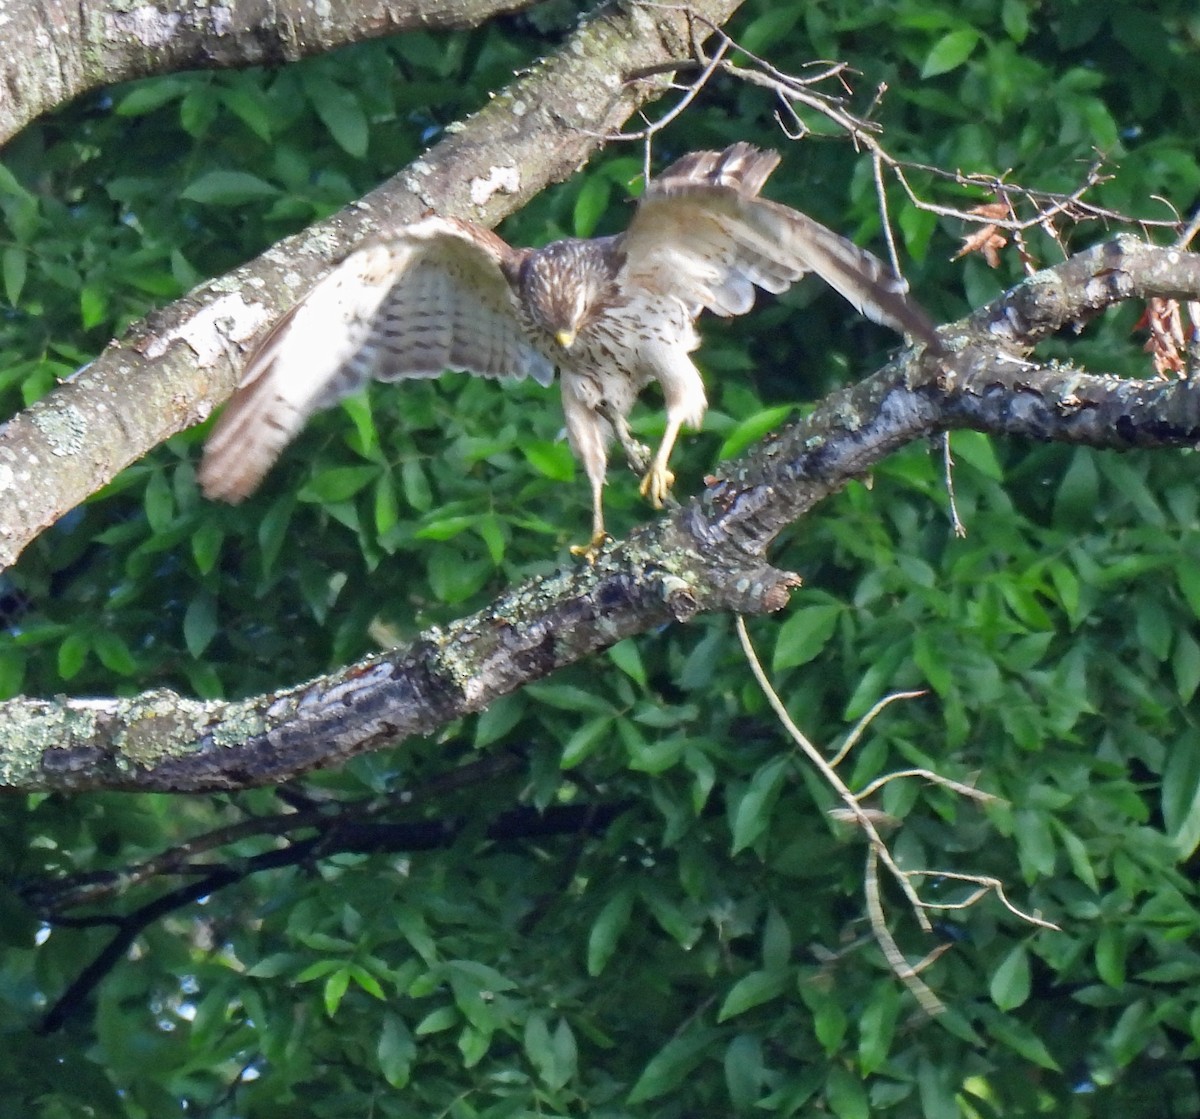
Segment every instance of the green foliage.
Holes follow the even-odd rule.
[[[841,767],[856,789],[896,768],[927,767],[1005,798],[985,809],[912,778],[886,785],[877,806],[902,823],[888,838],[903,866],[996,876],[1014,903],[1060,924],[1062,932],[1030,929],[993,899],[936,913],[935,936],[924,935],[886,878],[882,896],[894,935],[911,961],[950,945],[922,975],[950,1010],[926,1021],[867,933],[861,838],[826,814],[837,802],[790,746],[748,674],[726,619],[710,618],[620,645],[424,742],[407,743],[304,783],[321,803],[391,803],[386,821],[412,827],[460,821],[455,838],[389,854],[337,853],[250,877],[151,923],[68,1028],[44,1037],[25,1032],[109,940],[107,925],[42,928],[11,886],[49,875],[120,870],[214,828],[283,810],[270,790],[223,798],[37,797],[1,805],[0,1016],[0,1080],[23,1116],[605,1116],[1186,1116],[1200,1108],[1193,1068],[1200,1039],[1195,863],[1200,834],[1200,745],[1192,707],[1200,680],[1200,511],[1193,458],[998,444],[963,433],[952,439],[963,540],[950,533],[939,453],[909,447],[796,526],[772,558],[806,579],[786,615],[752,625],[763,660],[799,725],[829,751],[880,698],[900,688],[929,694],[886,709]],[[202,502],[194,479],[199,433],[177,436],[43,536],[0,592],[28,605],[0,637],[0,694],[112,694],[168,685],[202,697],[250,693],[301,679],[479,606],[501,588],[562,561],[589,524],[587,494],[559,437],[562,418],[543,389],[450,377],[376,392],[316,420],[254,498],[237,509]],[[406,36],[269,73],[179,75],[111,90],[36,123],[4,151],[0,171],[0,408],[6,416],[46,391],[147,310],[358,196],[550,46],[522,16],[467,36]],[[1185,5],[758,1],[731,30],[784,71],[816,58],[844,58],[889,91],[878,112],[891,151],[927,164],[996,174],[1051,190],[1073,190],[1097,148],[1111,160],[1099,200],[1142,217],[1163,214],[1155,195],[1190,213],[1198,193],[1195,17]],[[739,322],[704,327],[713,412],[676,461],[683,492],[829,388],[866,371],[890,342],[806,285]],[[849,144],[813,139],[789,151],[770,193],[878,245],[875,183]],[[894,214],[914,287],[933,311],[954,316],[1019,277],[1019,263],[946,262],[963,230],[893,196]],[[632,148],[611,147],[593,168],[515,215],[504,232],[522,242],[620,228],[642,164]],[[660,139],[658,155],[745,138],[784,148],[766,91],[718,82]],[[538,838],[497,835],[512,809],[616,806],[611,823]],[[1060,351],[1108,370],[1143,370],[1125,316]],[[615,468],[607,502],[616,533],[646,516],[630,477]],[[978,194],[914,172],[913,185],[944,204],[977,205]],[[955,907],[970,888],[934,872],[919,882],[925,898]],[[265,836],[229,840],[212,861],[235,865],[274,847]],[[492,757],[512,762],[502,777],[456,786],[447,776]],[[180,883],[131,885],[117,915]],[[662,427],[651,407],[634,419],[646,440]],[[1105,235],[1088,226],[1069,234],[1078,245]]]

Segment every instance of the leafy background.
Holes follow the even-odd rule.
[[[1113,454],[954,437],[963,541],[951,534],[938,449],[910,447],[788,532],[772,559],[806,578],[786,615],[751,623],[773,681],[808,734],[829,747],[886,692],[924,687],[926,697],[890,707],[846,764],[855,787],[891,769],[923,765],[1007,798],[986,810],[913,780],[889,785],[879,805],[904,823],[890,838],[903,864],[991,874],[1064,931],[1031,930],[992,901],[940,914],[934,939],[921,935],[894,889],[884,888],[895,935],[912,958],[951,945],[924,976],[951,1010],[931,1024],[885,966],[864,922],[862,841],[826,815],[835,800],[790,748],[750,678],[726,617],[633,640],[425,740],[307,779],[306,792],[335,801],[394,797],[396,821],[467,821],[450,846],[388,855],[339,855],[248,878],[152,925],[66,1030],[36,1037],[30,1027],[109,938],[106,927],[43,927],[12,891],[18,883],[60,872],[122,868],[201,831],[281,808],[271,790],[208,798],[112,795],[12,797],[0,804],[0,1031],[0,1078],[27,1116],[399,1116],[632,1115],[1185,1116],[1200,1110],[1196,860],[1200,750],[1193,703],[1200,676],[1200,516],[1191,455]],[[0,585],[0,694],[128,694],[163,685],[206,697],[250,693],[303,678],[481,606],[501,588],[559,564],[587,528],[587,490],[561,439],[558,403],[540,389],[450,377],[372,393],[316,420],[251,502],[234,510],[201,501],[194,477],[202,430],[178,435],[44,535]],[[107,89],[36,123],[0,153],[0,416],[36,399],[144,313],[361,195],[562,38],[568,18],[513,16],[468,34],[400,36],[271,72],[184,74]],[[1138,218],[1191,212],[1200,193],[1196,71],[1200,18],[1189,4],[756,0],[730,28],[744,45],[794,73],[812,58],[846,59],[859,70],[857,104],[887,83],[878,113],[890,150],[910,160],[1070,191],[1099,150],[1109,162],[1095,199]],[[743,321],[708,324],[703,353],[714,410],[677,458],[683,493],[759,434],[875,363],[892,341],[804,284]],[[869,165],[817,119],[803,144],[785,143],[763,90],[718,82],[660,140],[657,157],[745,138],[787,150],[769,193],[870,244],[882,241]],[[911,285],[935,314],[951,319],[1020,278],[1015,256],[994,272],[979,257],[948,263],[963,229],[891,196]],[[641,152],[613,144],[581,174],[535,201],[501,231],[523,243],[621,228]],[[513,806],[618,805],[608,826],[530,841],[486,834]],[[1114,372],[1146,373],[1127,309],[1057,351]],[[618,534],[647,515],[630,477],[615,470],[607,502]],[[445,775],[492,757],[508,763],[501,775],[454,791]],[[943,204],[971,206],[985,199],[917,172],[913,183]],[[233,865],[272,846],[268,836],[220,852]],[[924,893],[953,904],[964,891],[935,876]],[[1077,247],[1106,235],[1095,225],[1068,231]],[[662,428],[651,406],[635,426],[648,439]],[[154,895],[143,886],[117,905],[128,911]]]

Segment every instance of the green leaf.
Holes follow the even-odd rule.
[[[295,967],[301,957],[295,953],[287,952],[279,952],[263,957],[245,971],[245,976],[257,978],[275,978],[288,972]]]
[[[1031,985],[1031,970],[1027,951],[1024,945],[1018,944],[1012,948],[992,973],[989,983],[989,993],[994,1003],[1002,1010],[1011,1010],[1024,1004],[1030,995]]]
[[[724,1061],[725,1080],[731,1103],[735,1111],[740,1113],[749,1111],[757,1103],[765,1076],[765,1068],[761,1041],[758,1037],[747,1034],[739,1034],[732,1040],[726,1050]]]
[[[780,971],[787,967],[791,959],[792,947],[791,932],[786,920],[774,905],[769,905],[764,923],[762,955],[764,969],[768,971]]]
[[[389,1085],[396,1089],[403,1089],[408,1083],[417,1052],[414,1038],[402,1019],[393,1014],[386,1014],[384,1020],[376,1053],[380,1069]]]
[[[1200,683],[1200,646],[1187,630],[1179,630],[1175,636],[1175,649],[1171,665],[1176,684],[1176,689],[1180,699],[1185,705],[1190,703]]]
[[[718,459],[722,460],[730,458],[738,454],[784,423],[794,411],[794,405],[783,405],[765,409],[743,420],[727,435],[718,452]]]
[[[954,459],[966,463],[989,479],[999,482],[1004,480],[1004,471],[996,455],[992,440],[985,434],[969,431],[956,431],[951,434],[951,451]]]
[[[262,518],[259,523],[257,534],[258,547],[263,574],[270,573],[288,537],[288,528],[295,508],[293,496],[289,494],[276,501]]]
[[[587,720],[574,730],[564,745],[560,763],[562,769],[569,769],[579,764],[592,754],[604,742],[611,739],[614,725],[614,718],[606,715]]]
[[[587,956],[587,969],[590,976],[595,977],[601,974],[615,950],[621,935],[628,926],[632,911],[634,896],[632,889],[625,888],[608,900],[602,908],[591,928],[588,939]]]
[[[154,470],[149,477],[144,493],[143,502],[147,520],[152,531],[156,533],[163,533],[170,525],[175,513],[175,501],[171,486],[163,470]]]
[[[1126,960],[1128,940],[1124,930],[1113,925],[1106,925],[1102,929],[1095,945],[1095,956],[1097,973],[1103,982],[1114,988],[1122,988],[1126,979]]]
[[[0,700],[12,698],[21,692],[24,682],[26,658],[20,649],[0,647]]]
[[[1001,7],[1001,20],[1006,32],[1014,42],[1020,44],[1024,42],[1030,30],[1030,23],[1029,4],[1024,0],[1003,0]]]
[[[444,1031],[456,1025],[460,1020],[459,1014],[455,1007],[447,1005],[439,1008],[426,1015],[414,1028],[414,1035],[420,1037]]]
[[[1057,1072],[1061,1070],[1042,1040],[1016,1016],[993,1013],[985,1016],[987,1029],[994,1038],[1027,1060],[1041,1067]]]
[[[426,567],[430,588],[438,600],[449,605],[460,603],[481,589],[493,571],[491,562],[480,560],[464,561],[459,554],[448,548],[440,547],[430,554]]]
[[[1200,844],[1200,737],[1193,732],[1182,736],[1170,753],[1162,778],[1161,799],[1165,829],[1180,859],[1189,858]]]
[[[843,607],[837,604],[819,604],[795,609],[779,628],[773,656],[773,668],[775,672],[805,664],[814,659],[824,648],[832,636],[843,611]]]
[[[1055,868],[1055,849],[1052,835],[1046,815],[1038,811],[1023,809],[1016,812],[1017,825],[1014,833],[1018,854],[1026,881],[1034,881],[1052,876]]]
[[[235,206],[277,195],[279,189],[257,176],[244,171],[210,171],[199,176],[180,193],[181,198],[203,204],[221,206]]]
[[[374,519],[377,534],[382,537],[391,531],[400,521],[399,507],[394,482],[390,473],[382,472],[377,480],[374,493],[375,502]]]
[[[205,651],[218,630],[216,601],[210,593],[202,591],[194,596],[188,606],[183,619],[183,632],[186,649],[193,658],[199,659]]]
[[[323,999],[326,1012],[329,1017],[334,1016],[349,986],[351,974],[348,968],[341,967],[327,977],[323,990]]]
[[[737,802],[733,817],[733,834],[732,853],[736,854],[754,843],[764,832],[770,820],[771,811],[782,787],[789,765],[789,759],[785,756],[774,759],[759,769]]]
[[[356,985],[377,999],[385,1001],[387,997],[378,979],[365,968],[357,964],[351,964],[348,970]]]
[[[630,1092],[627,1102],[631,1106],[658,1098],[677,1088],[683,1081],[701,1062],[715,1035],[713,1031],[698,1030],[673,1039],[663,1046],[647,1064]]]
[[[376,480],[381,475],[381,467],[374,465],[331,467],[318,472],[302,487],[297,496],[300,501],[330,504],[345,501]]]
[[[62,680],[70,680],[80,671],[85,663],[89,650],[89,642],[84,635],[76,631],[67,635],[59,646],[57,657],[57,673]]]
[[[192,555],[198,571],[202,574],[208,574],[213,570],[220,553],[224,538],[224,530],[216,521],[211,519],[203,521],[191,537]]]
[[[542,475],[555,481],[570,482],[575,476],[575,461],[567,442],[525,441],[520,444],[521,452],[529,463]]]
[[[100,630],[91,635],[92,648],[101,662],[108,670],[123,676],[132,676],[137,670],[137,664],[123,638],[113,631],[107,630]]]
[[[539,1078],[552,1090],[557,1091],[564,1087],[576,1073],[577,1063],[577,1049],[573,1033],[565,1020],[561,1018],[552,1034],[543,1016],[535,1013],[527,1020],[524,1035],[524,1047],[527,1056],[537,1071]]]
[[[133,86],[117,103],[113,109],[117,116],[132,116],[145,115],[172,101],[177,100],[186,94],[192,86],[186,79],[164,78],[153,81],[141,82]]]
[[[593,174],[585,177],[576,199],[573,211],[573,228],[575,237],[587,238],[592,236],[600,219],[608,206],[612,190],[612,181],[606,176]]]
[[[1067,854],[1075,876],[1095,892],[1099,892],[1099,883],[1085,844],[1077,835],[1070,831],[1060,821],[1054,820],[1054,829]]]
[[[3,249],[2,262],[3,281],[6,299],[13,308],[18,305],[27,275],[28,257],[26,249],[15,245],[8,245]]]
[[[248,85],[236,88],[228,88],[220,90],[220,97],[225,106],[260,139],[265,142],[270,142],[272,137],[272,120],[265,93],[256,85]]]
[[[81,322],[84,329],[88,331],[105,320],[108,314],[108,297],[106,288],[94,283],[88,282],[80,291],[79,298]]]
[[[789,984],[790,972],[786,970],[773,971],[763,970],[756,970],[748,973],[735,982],[728,992],[718,1013],[717,1022],[723,1022],[777,997],[782,994]]]
[[[368,120],[357,94],[311,69],[303,72],[302,78],[306,93],[316,113],[335,141],[346,153],[358,160],[366,155],[370,134]]]
[[[874,986],[870,1000],[858,1018],[859,1040],[858,1056],[860,1069],[865,1077],[878,1071],[887,1061],[894,1036],[901,1004],[900,988],[893,982],[888,980]]]
[[[825,1099],[829,1109],[839,1119],[870,1119],[870,1109],[866,1089],[862,1081],[843,1065],[835,1063],[829,1067],[825,1087]]]
[[[832,1057],[840,1048],[849,1024],[847,1016],[840,1003],[833,998],[826,998],[819,1003],[813,1017],[813,1026],[815,1035],[828,1056]]]
[[[924,1119],[961,1119],[962,1113],[955,1099],[955,1086],[952,1082],[952,1074],[950,1069],[923,1056],[918,1062],[917,1081],[920,1103],[920,1113]]]
[[[409,458],[401,464],[401,478],[405,499],[414,510],[420,513],[428,512],[432,508],[433,502],[432,492],[424,470],[420,462]]]
[[[964,63],[973,52],[980,39],[979,33],[972,29],[966,28],[946,33],[934,45],[929,52],[922,67],[921,78],[926,79],[951,71]]]
[[[772,47],[788,39],[800,18],[803,10],[799,5],[783,4],[776,6],[769,6],[762,14],[751,20],[739,37],[739,44],[745,49],[754,53],[769,53]]]
[[[643,664],[639,647],[636,641],[630,638],[617,643],[607,650],[607,656],[618,668],[643,688],[648,686],[646,671]]]

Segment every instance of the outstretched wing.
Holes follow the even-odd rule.
[[[276,324],[250,359],[241,383],[209,436],[198,478],[207,497],[237,502],[249,495],[311,414],[362,388],[372,378],[388,381],[440,375],[444,370],[462,370],[489,377],[532,377],[546,385],[553,379],[554,366],[529,343],[519,320],[504,270],[515,268],[523,254],[486,229],[468,222],[430,217],[402,229],[394,239],[357,249]]]
[[[750,311],[756,286],[778,294],[807,272],[814,272],[869,318],[940,348],[930,319],[907,295],[907,284],[883,262],[799,211],[756,196],[779,161],[779,154],[738,142],[722,152],[696,152],[683,157],[650,183],[619,246],[626,258],[624,274],[627,281],[678,296],[694,314],[705,308],[725,317]]]

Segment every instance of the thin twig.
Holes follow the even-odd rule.
[[[868,915],[874,936],[891,970],[906,986],[926,1013],[933,1017],[945,1011],[945,1005],[932,990],[916,973],[918,969],[911,966],[901,951],[887,925],[881,899],[878,878],[878,851],[874,845],[869,844],[865,872],[865,893]]]
[[[894,702],[903,699],[914,699],[927,695],[927,689],[892,693],[879,700],[856,724],[839,750],[829,762],[830,766],[836,768],[857,743],[865,730],[882,710]],[[864,799],[865,794],[859,792],[858,800]]]
[[[880,859],[894,877],[910,901],[919,924],[926,931],[931,931],[932,926],[922,909],[920,899],[897,864],[868,814],[861,806],[858,799],[817,749],[794,723],[778,695],[767,678],[751,642],[742,616],[737,614],[735,624],[746,659],[760,687],[784,728],[843,801],[872,844],[877,847]]]

